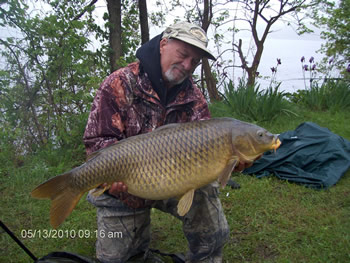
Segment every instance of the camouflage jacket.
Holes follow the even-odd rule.
[[[116,71],[106,78],[100,87],[94,99],[83,138],[88,155],[95,151],[108,146],[118,141],[128,137],[152,131],[156,128],[165,124],[195,121],[210,118],[209,109],[204,97],[201,92],[194,83],[192,79],[188,78],[181,84],[172,88],[170,92],[165,91],[162,82],[160,63],[159,47],[160,35],[144,45],[140,48],[136,54],[140,61],[132,63],[127,66]]]
[[[111,74],[102,84],[96,94],[88,120],[83,139],[86,147],[87,154],[89,154],[125,138],[136,135],[149,132],[162,125],[172,123],[186,122],[205,119],[210,117],[207,104],[201,92],[191,81],[179,91],[174,101],[165,106],[161,102],[146,74],[142,75],[139,74],[139,62],[135,62]]]
[[[204,97],[200,91],[190,78],[186,80],[181,84],[172,88],[170,92],[165,91],[162,81],[160,64],[159,43],[161,35],[154,38],[138,49],[136,55],[140,61],[132,63],[127,66],[116,71],[104,80],[96,94],[88,120],[83,139],[86,147],[87,154],[89,154],[125,138],[136,135],[149,132],[162,125],[172,123],[186,122],[211,118],[210,117],[209,109]]]

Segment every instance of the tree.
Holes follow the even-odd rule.
[[[148,22],[147,5],[147,1],[145,0],[138,0],[139,8],[139,18],[140,22],[141,34],[142,44],[143,44],[149,41],[149,31]]]
[[[278,1],[262,0],[237,0],[233,1],[215,0],[195,0],[192,4],[187,1],[170,1],[171,7],[169,13],[176,8],[183,8],[185,11],[184,19],[188,21],[197,23],[201,25],[204,30],[210,29],[209,36],[214,40],[217,51],[217,61],[209,66],[204,58],[202,65],[202,86],[206,88],[208,92],[210,100],[216,100],[220,98],[218,94],[218,87],[228,78],[227,68],[232,67],[241,67],[247,74],[247,84],[252,85],[255,83],[257,71],[260,64],[266,39],[273,30],[274,23],[283,21],[288,25],[293,24],[297,25],[298,30],[308,30],[303,23],[304,14],[301,12],[317,4],[318,0],[282,0]],[[248,48],[246,43],[241,40],[234,37],[236,33],[247,29],[251,34],[253,41],[253,46]],[[238,54],[240,63],[235,63],[235,58],[227,60],[226,57],[229,52]],[[232,47],[221,51],[222,43],[232,41]],[[183,16],[178,16],[175,20],[183,20]],[[245,50],[249,49],[249,56],[246,56]],[[228,39],[230,35],[232,39]]]
[[[178,15],[174,20],[185,20],[202,25],[202,28],[210,30],[209,37],[214,40],[217,51],[217,61],[209,66],[211,75],[209,74],[208,65],[204,58],[202,68],[202,88],[205,87],[208,92],[210,100],[217,100],[218,88],[228,79],[227,69],[239,67],[248,75],[246,82],[252,86],[255,82],[258,68],[260,64],[264,48],[265,41],[273,30],[273,26],[278,22],[283,22],[287,25],[296,25],[297,31],[309,31],[302,22],[306,15],[305,10],[316,5],[319,0],[282,0],[278,1],[262,0],[236,0],[232,1],[218,0],[196,0],[192,2],[175,0],[170,2],[171,8],[164,8],[171,12],[176,8],[181,8],[185,10],[185,15]],[[253,45],[247,48],[248,44],[239,39],[235,36],[237,32],[248,30],[251,34]],[[227,59],[229,53],[238,54],[239,62],[236,63],[235,56],[231,59]],[[231,43],[233,47],[222,50],[223,44]],[[249,49],[249,57],[244,53]],[[209,22],[209,25],[202,22],[204,21]]]
[[[221,99],[218,93],[218,89],[216,87],[217,82],[212,73],[208,58],[203,58],[202,61],[202,70],[204,73],[204,79],[202,73],[202,78],[205,81],[207,90],[208,90],[209,97],[212,102],[221,100]],[[212,1],[210,0],[204,0],[203,3],[203,11],[202,13],[198,7],[198,10],[201,22],[202,27],[205,32],[207,32],[213,18],[213,14],[212,7],[213,9]],[[196,1],[197,6],[198,5],[198,1]]]
[[[237,0],[242,5],[243,11],[243,18],[237,18],[237,20],[248,23],[255,46],[255,48],[252,53],[252,62],[249,63],[243,52],[243,43],[241,39],[238,40],[238,43],[234,43],[234,50],[238,53],[241,63],[241,67],[247,72],[248,76],[247,85],[254,85],[258,67],[260,63],[264,48],[264,44],[268,36],[272,31],[272,26],[278,21],[285,19],[288,21],[295,19],[299,28],[304,26],[300,17],[299,19],[298,13],[300,16],[300,11],[305,10],[306,8],[314,6],[316,3],[315,1],[299,0],[282,0],[278,1],[262,0],[257,0],[253,1],[249,0]],[[286,16],[292,14],[293,16],[288,19]],[[260,30],[261,25],[265,25]]]
[[[181,7],[185,9],[185,20],[199,25],[206,33],[212,24],[214,19],[213,8],[213,0],[195,0],[193,5],[187,1],[183,3],[179,1],[174,1],[170,2],[171,5],[170,12],[177,8]],[[204,94],[207,92],[209,97],[210,101],[217,101],[221,99],[218,92],[217,85],[217,81],[216,77],[212,74],[212,68],[207,58],[202,58],[201,71],[201,88]],[[174,20],[184,20],[184,18],[179,19]]]
[[[103,41],[107,39],[109,41],[107,45],[102,46],[103,53],[108,53],[108,58],[110,66],[110,72],[112,72],[135,60],[135,53],[141,42],[140,40],[139,19],[140,18],[138,1],[130,0],[107,0],[107,7],[108,13],[105,13],[104,18],[106,22],[105,26],[106,30],[99,28],[98,30]],[[143,12],[147,12],[145,5],[141,7],[143,13],[142,14],[144,21],[147,21],[147,15]],[[144,30],[143,34],[146,36],[149,32]],[[146,27],[141,29],[146,30]],[[141,2],[146,0],[140,0]]]
[[[121,67],[121,65],[118,65],[118,61],[122,55],[122,33],[121,18],[122,14],[121,9],[121,0],[107,0],[108,18],[109,40],[109,50],[110,72],[114,72],[117,69]]]
[[[345,72],[346,66],[350,61],[350,1],[344,0],[337,1],[338,5],[332,1],[320,0],[319,5],[315,8],[313,10],[312,16],[315,21],[315,25],[319,27],[323,27],[327,30],[321,31],[321,37],[326,40],[326,44],[322,45],[321,51],[325,53],[328,57],[332,57],[335,62],[337,62],[333,64],[336,65],[339,70]]]
[[[91,14],[94,2],[81,1],[48,1],[45,10],[31,9],[22,1],[11,1],[0,6],[0,27],[6,27],[9,32],[16,32],[0,38],[1,55],[5,62],[0,71],[0,97],[1,121],[0,126],[5,126],[8,131],[16,135],[15,145],[23,152],[35,151],[38,147],[49,145],[74,147],[81,144],[80,136],[75,136],[83,131],[91,100],[90,94],[93,89],[101,80],[100,56],[88,48],[91,42],[87,37],[91,34],[92,30],[91,26],[94,22]]]

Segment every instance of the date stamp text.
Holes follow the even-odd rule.
[[[22,229],[20,234],[22,239],[36,239],[34,238],[43,239],[64,239],[62,238],[70,239],[81,238],[79,239],[100,238],[123,238],[123,233],[119,231],[115,231],[95,230],[81,229],[77,230],[73,229],[68,230],[58,229]]]

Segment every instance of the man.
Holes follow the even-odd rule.
[[[139,60],[111,74],[101,85],[95,97],[84,135],[84,140],[88,154],[128,137],[149,132],[160,126],[170,123],[185,122],[208,119],[210,115],[206,101],[200,91],[193,82],[191,75],[199,63],[202,57],[215,58],[207,48],[208,39],[204,31],[198,26],[186,22],[182,22],[169,27],[162,33],[140,47],[137,51],[136,56]],[[104,235],[98,235],[96,246],[97,258],[103,262],[125,262],[131,257],[140,253],[147,251],[150,240],[150,208],[154,207],[177,217],[183,222],[183,230],[189,244],[189,250],[186,256],[186,262],[221,262],[223,246],[229,235],[229,228],[219,199],[217,186],[213,184],[197,190],[190,210],[184,217],[180,217],[176,211],[177,199],[158,201],[143,200],[127,193],[127,186],[120,182],[115,182],[109,190],[99,197],[88,195],[88,201],[97,207],[97,213],[98,233],[109,233],[122,232],[122,238],[108,238]]]

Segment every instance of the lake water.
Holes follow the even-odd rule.
[[[270,85],[272,74],[271,68],[277,66],[277,58],[280,59],[282,64],[278,66],[275,80],[282,83],[279,89],[288,92],[294,92],[300,89],[305,89],[305,81],[308,87],[310,77],[310,72],[304,72],[306,80],[304,79],[301,60],[301,57],[305,56],[305,63],[309,65],[309,60],[311,56],[315,58],[315,62],[320,62],[324,56],[322,53],[315,52],[321,48],[322,40],[285,39],[267,39],[265,43],[262,58],[258,70],[260,74],[258,81],[261,87],[265,88]],[[241,78],[242,70],[238,69],[235,69],[234,78],[236,84],[240,76]],[[242,39],[243,43],[243,46],[250,41],[249,39]],[[240,61],[237,55],[236,58],[236,65],[240,65]],[[232,78],[232,69],[230,75]]]
[[[282,82],[281,86],[281,90],[292,92],[296,91],[296,90],[305,88],[305,82],[303,74],[301,59],[304,55],[305,59],[305,63],[310,64],[309,61],[310,57],[314,57],[315,62],[320,62],[325,55],[315,52],[321,48],[322,41],[310,40],[304,40],[300,39],[296,40],[286,39],[271,39],[266,42],[261,65],[259,69],[260,74],[264,76],[271,76],[272,72],[270,68],[277,65],[277,58],[281,59],[282,64],[278,66],[276,77],[276,80]],[[304,72],[307,79],[306,82],[308,82],[310,77],[310,71]],[[265,81],[261,80],[261,85],[269,85],[270,81]]]

